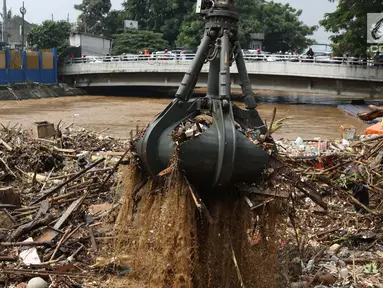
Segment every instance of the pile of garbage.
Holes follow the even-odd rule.
[[[277,174],[280,181],[274,184],[274,191],[283,190],[293,192],[284,197],[290,197],[290,217],[288,227],[281,235],[281,249],[285,254],[288,247],[299,247],[291,250],[289,261],[283,263],[290,268],[289,280],[293,288],[310,287],[322,288],[331,287],[382,287],[383,279],[382,269],[383,243],[383,224],[381,220],[383,209],[383,137],[378,135],[360,137],[348,142],[347,148],[342,151],[338,151],[334,149],[330,153],[315,157],[291,157],[287,148],[285,154],[275,155],[278,161],[273,172]]]
[[[104,136],[100,133],[87,131],[58,123],[57,129],[48,122],[37,123],[31,130],[23,130],[21,126],[1,126],[0,132],[0,285],[20,285],[16,287],[49,287],[70,287],[65,285],[79,285],[86,279],[95,276],[99,268],[91,266],[96,263],[96,252],[102,248],[102,241],[113,236],[112,230],[103,224],[107,222],[114,222],[114,212],[118,198],[118,175],[119,165],[127,164],[128,141],[122,141]]]
[[[97,258],[102,250],[110,250],[110,240],[116,239],[116,232],[113,227],[121,210],[120,165],[140,166],[130,159],[135,159],[131,141],[123,141],[104,136],[100,133],[91,132],[60,124],[54,129],[45,123],[41,131],[25,131],[19,126],[0,128],[0,264],[0,284],[19,284],[23,287],[62,287],[67,284],[79,287],[87,281],[92,287],[100,286],[94,281],[106,273],[121,276],[135,274],[131,267],[115,263],[115,257],[109,253],[105,258]],[[382,287],[383,228],[381,217],[383,209],[383,136],[361,136],[353,139],[328,141],[317,139],[306,141],[299,138],[295,141],[269,141],[271,133],[281,126],[271,122],[271,131],[267,135],[236,125],[237,129],[257,145],[261,144],[270,154],[272,161],[262,175],[262,181],[252,184],[239,184],[234,187],[241,196],[240,202],[254,212],[254,229],[250,229],[246,239],[255,250],[266,242],[271,247],[277,246],[281,277],[272,281],[283,283],[282,287],[306,288],[353,287]],[[173,139],[179,143],[199,136],[211,126],[212,118],[204,114],[180,124],[173,132]],[[132,211],[137,211],[137,204],[141,198],[156,224],[159,218],[147,204],[158,191],[151,191],[153,184],[144,174],[137,172],[137,185],[132,185]],[[183,175],[179,175],[182,190],[185,195],[191,195],[192,203],[212,226],[218,220]],[[276,223],[271,216],[271,226],[278,237],[266,237],[262,230],[265,212],[272,214],[272,206],[287,212],[274,214],[285,218]],[[163,222],[171,221],[165,215],[179,216],[182,210],[185,219],[189,217],[182,205],[191,208],[187,196],[177,212],[167,208],[157,210]],[[168,201],[176,201],[177,187],[168,183],[167,187],[173,187],[173,196],[162,203],[160,198],[158,207],[176,207]],[[248,274],[241,263],[236,263],[235,270],[241,285],[243,273]],[[148,240],[156,238],[157,225],[152,227],[148,221],[147,226],[151,235]],[[237,252],[235,246],[230,246],[233,260]],[[173,174],[170,170],[162,176],[169,180]],[[226,235],[228,240],[237,236],[233,231]],[[169,231],[163,228],[165,237],[169,237]],[[244,224],[245,216],[237,219]],[[184,233],[173,229],[171,233]],[[146,220],[147,214],[139,216]],[[169,244],[175,239],[170,237]]]
[[[383,224],[381,220],[383,209],[383,136],[375,135],[366,135],[356,136],[349,132],[344,134],[346,139],[329,140],[317,138],[306,141],[299,137],[295,141],[283,140],[275,141],[275,149],[270,149],[270,140],[267,149],[272,158],[272,163],[265,171],[261,183],[249,185],[245,184],[238,184],[236,188],[244,194],[244,200],[252,211],[264,210],[270,204],[283,202],[287,211],[286,226],[276,228],[280,238],[279,244],[282,266],[289,268],[285,275],[286,285],[294,288],[367,287],[382,287],[383,279],[381,261],[383,254]],[[212,119],[205,115],[186,121],[174,130],[173,136],[175,141],[182,142],[199,136],[211,126]],[[262,144],[271,135],[262,135],[259,130],[250,129],[236,125],[237,130],[244,134],[256,145]],[[249,239],[253,246],[262,245],[261,232],[256,228],[249,232]],[[280,129],[280,122],[276,128],[275,123],[271,123],[273,128]],[[207,219],[211,218],[208,211],[204,211]],[[255,223],[254,227],[260,226]]]

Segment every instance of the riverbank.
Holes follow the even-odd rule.
[[[27,83],[21,84],[0,85],[0,100],[23,100],[34,99],[49,98],[70,96],[85,95],[85,91],[81,89],[71,87],[65,84],[46,84],[48,85],[33,83]]]

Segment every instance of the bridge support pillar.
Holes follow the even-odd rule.
[[[343,84],[342,80],[336,80],[336,89],[337,95],[341,95],[343,90]]]
[[[312,90],[313,86],[313,82],[312,79],[309,79],[308,82],[308,90]]]
[[[382,90],[380,86],[379,88],[375,82],[370,82],[370,97],[372,98],[377,95],[383,95],[383,91]]]

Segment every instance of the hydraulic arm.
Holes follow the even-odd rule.
[[[248,76],[244,59],[238,37],[238,17],[233,0],[227,0],[205,1],[197,1],[197,13],[204,15],[205,21],[204,35],[192,64],[186,73],[173,100],[161,114],[150,124],[143,137],[137,144],[137,151],[146,170],[154,177],[167,167],[173,155],[175,144],[172,138],[172,131],[182,122],[201,114],[209,114],[212,118],[214,123],[201,135],[179,145],[180,166],[185,172],[192,183],[198,186],[207,188],[217,186],[225,186],[233,182],[242,182],[253,181],[263,170],[269,159],[268,154],[252,142],[244,135],[236,129],[235,122],[241,126],[260,130],[262,134],[266,134],[266,129],[256,109],[255,97]],[[235,61],[237,67],[245,102],[246,111],[231,102],[231,81],[230,68]],[[206,97],[191,98],[202,67],[209,62],[208,88]]]

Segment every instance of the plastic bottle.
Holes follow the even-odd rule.
[[[299,146],[302,145],[303,145],[304,142],[302,138],[300,137],[298,137],[295,142],[295,144]]]
[[[345,279],[343,280],[347,279],[348,275],[348,271],[347,267],[343,267],[345,268],[340,269],[339,275],[340,273],[341,278]]]
[[[306,271],[310,273],[312,271],[314,264],[314,260],[312,259],[310,260],[309,260],[307,265],[306,267]]]

